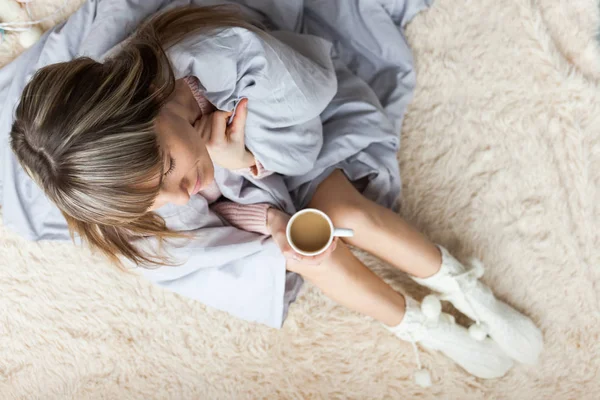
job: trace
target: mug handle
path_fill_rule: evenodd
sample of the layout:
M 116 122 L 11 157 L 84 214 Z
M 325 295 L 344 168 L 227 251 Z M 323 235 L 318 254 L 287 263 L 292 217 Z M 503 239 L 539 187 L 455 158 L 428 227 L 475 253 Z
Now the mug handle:
M 351 229 L 335 228 L 333 232 L 333 236 L 336 237 L 353 237 L 354 235 L 354 231 Z

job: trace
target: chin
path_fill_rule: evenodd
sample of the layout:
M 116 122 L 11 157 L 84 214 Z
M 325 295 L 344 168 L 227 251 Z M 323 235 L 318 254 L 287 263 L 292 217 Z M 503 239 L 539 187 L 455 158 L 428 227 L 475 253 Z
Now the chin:
M 211 185 L 214 181 L 214 171 L 210 171 L 213 173 L 209 174 L 205 175 L 205 176 L 202 183 L 201 190 L 205 189 Z

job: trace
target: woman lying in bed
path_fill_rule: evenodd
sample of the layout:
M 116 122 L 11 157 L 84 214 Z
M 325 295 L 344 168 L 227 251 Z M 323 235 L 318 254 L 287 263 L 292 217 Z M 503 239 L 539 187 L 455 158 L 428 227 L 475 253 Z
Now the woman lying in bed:
M 124 259 L 146 268 L 177 264 L 169 255 L 170 242 L 185 238 L 187 245 L 216 250 L 196 253 L 194 265 L 210 265 L 206 257 L 239 258 L 253 233 L 271 237 L 286 260 L 280 272 L 291 271 L 309 280 L 338 303 L 381 322 L 400 339 L 443 352 L 470 373 L 485 379 L 503 376 L 513 362 L 535 363 L 543 344 L 540 332 L 529 319 L 495 297 L 481 281 L 481 267 L 466 268 L 443 247 L 434 245 L 391 210 L 400 188 L 397 166 L 398 135 L 373 92 L 336 57 L 332 57 L 329 45 L 316 37 L 263 31 L 228 7 L 177 8 L 152 17 L 101 63 L 85 57 L 45 67 L 38 71 L 23 92 L 11 133 L 11 147 L 25 170 L 61 210 L 73 232 L 117 262 Z M 317 208 L 329 215 L 335 225 L 354 229 L 355 235 L 335 244 L 318 257 L 295 254 L 286 240 L 285 229 L 291 213 L 305 207 Z M 347 244 L 362 248 L 408 274 L 417 282 L 439 293 L 459 310 L 477 322 L 469 331 L 435 308 L 435 301 L 422 307 L 415 300 L 392 289 L 354 256 Z M 173 212 L 194 203 L 193 212 Z M 177 223 L 168 224 L 168 215 L 178 215 Z M 187 225 L 192 218 L 200 220 L 193 226 Z M 256 246 L 258 257 L 267 255 Z

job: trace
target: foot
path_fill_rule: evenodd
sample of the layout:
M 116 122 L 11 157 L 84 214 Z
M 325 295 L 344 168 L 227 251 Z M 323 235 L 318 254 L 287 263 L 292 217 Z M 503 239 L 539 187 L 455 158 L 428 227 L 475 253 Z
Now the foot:
M 521 363 L 532 364 L 536 363 L 543 346 L 543 338 L 541 332 L 535 325 L 532 320 L 505 303 L 497 299 L 489 288 L 479 280 L 484 271 L 483 266 L 478 262 L 474 262 L 472 267 L 469 271 L 444 248 L 439 246 L 442 253 L 442 267 L 436 275 L 423 279 L 413 278 L 417 282 L 442 294 L 442 299 L 450 301 L 457 309 L 472 319 L 476 321 L 476 325 L 469 329 L 475 338 L 485 338 L 487 333 L 493 339 L 508 356 Z
M 480 341 L 473 339 L 464 327 L 456 324 L 452 316 L 440 312 L 441 308 L 439 301 L 435 296 L 428 296 L 427 307 L 422 310 L 418 302 L 406 296 L 406 313 L 401 323 L 397 326 L 387 328 L 401 339 L 413 343 L 418 343 L 427 349 L 440 351 L 474 376 L 485 379 L 497 378 L 503 376 L 513 365 L 512 360 L 505 355 L 494 341 L 487 339 Z M 417 360 L 420 369 L 420 360 L 417 353 Z

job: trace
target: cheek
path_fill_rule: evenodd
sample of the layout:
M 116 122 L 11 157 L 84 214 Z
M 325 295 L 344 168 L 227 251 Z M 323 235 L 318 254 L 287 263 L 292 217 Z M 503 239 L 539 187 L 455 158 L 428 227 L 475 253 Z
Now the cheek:
M 208 169 L 213 170 L 214 170 L 214 168 L 212 160 L 206 148 L 206 147 L 203 146 L 202 163 L 208 167 L 211 167 Z
M 185 159 L 198 166 L 205 176 L 212 179 L 214 176 L 214 169 L 213 164 L 205 144 L 200 135 L 193 126 L 186 124 L 185 129 L 182 126 L 179 147 L 181 152 L 185 155 Z
M 211 181 L 214 177 L 214 166 L 209 154 L 205 146 L 203 144 L 202 147 L 201 153 L 199 156 L 199 163 L 203 172 L 203 175 L 207 178 L 211 178 Z
M 148 212 L 155 211 L 167 204 L 167 202 L 162 194 L 159 194 L 155 200 L 152 206 L 147 210 Z

